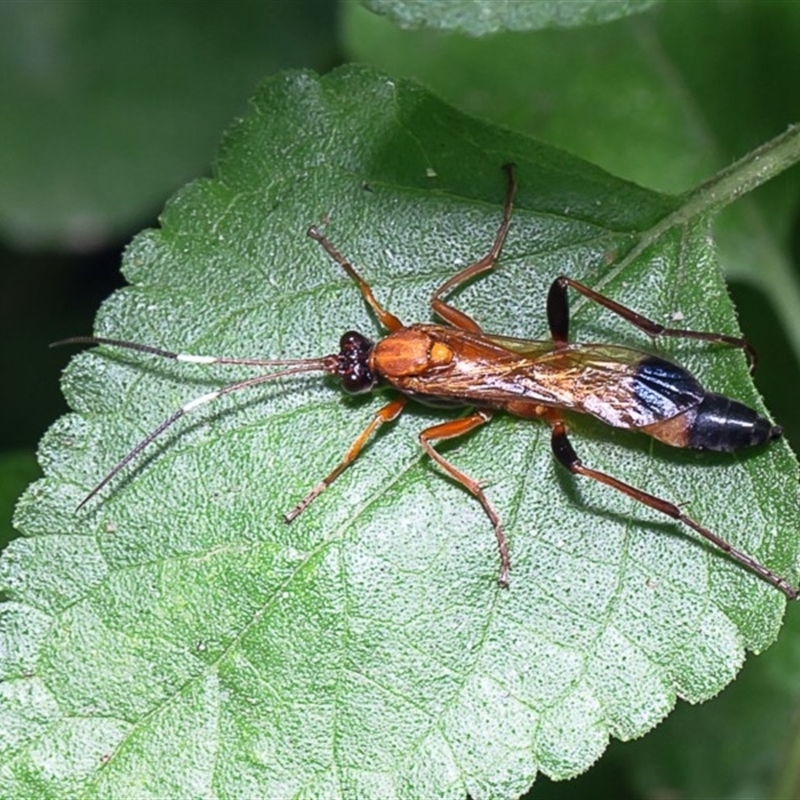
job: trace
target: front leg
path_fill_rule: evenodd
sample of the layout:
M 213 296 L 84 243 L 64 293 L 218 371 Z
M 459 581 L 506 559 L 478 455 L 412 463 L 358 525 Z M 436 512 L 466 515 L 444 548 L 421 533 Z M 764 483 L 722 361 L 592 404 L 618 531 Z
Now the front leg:
M 318 242 L 334 261 L 339 264 L 356 284 L 365 300 L 372 309 L 379 321 L 388 331 L 399 331 L 403 326 L 402 322 L 394 315 L 383 307 L 376 299 L 369 284 L 361 277 L 352 265 L 315 226 L 311 226 L 307 231 L 308 236 Z
M 385 423 L 393 421 L 402 413 L 407 401 L 407 397 L 401 396 L 391 401 L 376 412 L 372 420 L 352 444 L 338 464 L 326 477 L 307 493 L 307 495 L 288 512 L 284 514 L 284 519 L 287 524 L 292 522 L 301 513 L 356 459 L 373 433 Z

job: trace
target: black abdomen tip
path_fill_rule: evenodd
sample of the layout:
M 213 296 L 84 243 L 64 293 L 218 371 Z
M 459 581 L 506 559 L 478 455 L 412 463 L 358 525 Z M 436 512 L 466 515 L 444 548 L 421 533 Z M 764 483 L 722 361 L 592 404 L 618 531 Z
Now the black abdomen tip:
M 690 432 L 688 446 L 692 448 L 724 452 L 731 452 L 747 447 L 761 445 L 782 435 L 782 428 L 775 425 L 744 404 L 721 395 L 708 393 L 697 408 L 696 416 Z

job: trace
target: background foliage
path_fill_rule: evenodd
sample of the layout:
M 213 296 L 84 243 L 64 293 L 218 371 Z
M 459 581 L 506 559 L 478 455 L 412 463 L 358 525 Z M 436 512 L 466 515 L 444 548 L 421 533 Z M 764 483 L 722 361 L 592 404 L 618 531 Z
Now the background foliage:
M 7 374 L 0 478 L 3 507 L 32 473 L 32 445 L 60 407 L 53 376 L 64 355 L 47 356 L 43 344 L 62 335 L 89 330 L 92 310 L 115 282 L 119 245 L 159 210 L 164 198 L 189 176 L 206 172 L 220 133 L 266 73 L 283 66 L 309 66 L 322 70 L 344 58 L 370 62 L 394 76 L 416 76 L 459 108 L 540 137 L 653 189 L 675 192 L 687 189 L 800 117 L 794 84 L 800 16 L 796 3 L 670 4 L 602 26 L 506 33 L 475 40 L 457 32 L 402 31 L 354 4 L 266 4 L 202 5 L 202 14 L 190 4 L 139 5 L 55 3 L 3 4 L 0 21 L 3 117 L 0 123 L 0 227 L 5 239 L 0 291 L 3 374 Z M 574 782 L 550 786 L 537 782 L 536 795 L 680 796 L 793 796 L 800 749 L 797 724 L 798 616 L 793 609 L 779 643 L 746 666 L 740 679 L 718 699 L 699 708 L 681 706 L 658 730 L 639 742 L 613 745 L 598 767 Z M 800 308 L 796 267 L 798 178 L 796 168 L 726 211 L 716 227 L 743 329 L 762 354 L 757 383 L 796 449 L 800 437 L 797 403 Z

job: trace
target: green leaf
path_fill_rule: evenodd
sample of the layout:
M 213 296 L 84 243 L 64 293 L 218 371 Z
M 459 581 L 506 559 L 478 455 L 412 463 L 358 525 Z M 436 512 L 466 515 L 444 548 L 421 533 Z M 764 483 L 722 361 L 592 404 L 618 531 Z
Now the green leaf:
M 85 0 L 67 2 L 0 3 L 0 149 L 0 231 L 5 239 L 20 247 L 72 247 L 83 251 L 125 234 L 155 211 L 169 192 L 207 169 L 223 125 L 242 108 L 260 77 L 281 67 L 328 66 L 335 52 L 334 27 L 335 5 L 328 0 L 294 0 L 290 4 L 241 0 L 235 3 L 187 0 L 177 3 L 101 3 Z
M 64 391 L 75 412 L 52 427 L 39 452 L 46 477 L 24 495 L 15 521 L 24 535 L 2 558 L 5 590 L 0 795 L 396 797 L 518 796 L 540 772 L 562 779 L 587 769 L 613 737 L 637 738 L 662 720 L 680 696 L 697 703 L 719 692 L 737 673 L 747 649 L 759 651 L 774 641 L 785 606 L 782 595 L 672 522 L 601 485 L 572 478 L 553 461 L 546 427 L 501 415 L 473 436 L 441 447 L 460 469 L 482 481 L 505 522 L 512 558 L 511 588 L 497 588 L 498 559 L 492 529 L 477 502 L 422 457 L 416 434 L 451 415 L 415 406 L 373 440 L 360 458 L 289 527 L 281 517 L 331 469 L 389 395 L 345 398 L 333 381 L 309 375 L 230 395 L 173 428 L 82 511 L 74 507 L 141 436 L 190 399 L 252 372 L 184 364 L 104 348 L 77 356 L 64 376 Z M 519 187 L 512 227 L 498 269 L 458 292 L 454 302 L 492 332 L 545 338 L 545 296 L 554 275 L 567 273 L 658 321 L 735 334 L 736 327 L 709 236 L 709 210 L 750 184 L 755 166 L 745 162 L 685 199 L 645 191 L 559 150 L 467 118 L 414 85 L 352 67 L 323 78 L 297 72 L 268 81 L 222 145 L 214 177 L 188 186 L 167 205 L 159 229 L 138 235 L 126 253 L 124 270 L 131 286 L 111 297 L 98 316 L 96 332 L 195 353 L 274 358 L 334 353 L 343 330 L 381 335 L 354 285 L 303 231 L 317 222 L 372 285 L 379 300 L 406 322 L 430 320 L 429 296 L 456 268 L 484 255 L 497 230 L 504 193 L 503 163 L 515 161 Z M 791 580 L 796 580 L 798 502 L 797 467 L 785 443 L 733 457 L 677 451 L 579 417 L 571 417 L 572 440 L 583 462 L 685 505 L 697 519 Z M 762 409 L 740 352 L 687 341 L 658 342 L 713 388 Z M 646 346 L 643 335 L 610 313 L 576 301 L 572 329 L 578 339 Z M 759 155 L 767 170 L 796 132 Z
M 567 3 L 560 0 L 516 0 L 510 3 L 499 3 L 494 0 L 362 0 L 364 6 L 377 14 L 386 15 L 402 28 L 428 28 L 446 31 L 460 31 L 472 36 L 482 36 L 504 30 L 518 31 L 557 27 L 561 28 L 602 23 L 632 14 L 640 13 L 657 4 L 659 0 L 571 0 Z

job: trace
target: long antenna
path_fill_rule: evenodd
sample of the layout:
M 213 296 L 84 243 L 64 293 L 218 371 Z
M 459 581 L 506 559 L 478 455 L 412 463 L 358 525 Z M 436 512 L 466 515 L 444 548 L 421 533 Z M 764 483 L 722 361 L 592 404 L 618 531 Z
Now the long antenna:
M 48 346 L 53 347 L 76 344 L 87 345 L 106 345 L 145 353 L 181 362 L 206 365 L 217 364 L 270 367 L 271 366 L 283 366 L 300 365 L 324 359 L 260 359 L 238 358 L 188 354 L 169 351 L 147 344 L 112 338 L 84 336 L 77 336 L 54 342 Z
M 75 510 L 80 510 L 148 446 L 182 417 L 200 407 L 223 396 L 279 378 L 312 371 L 335 373 L 338 367 L 338 357 L 334 355 L 304 359 L 250 359 L 195 355 L 171 352 L 149 345 L 122 340 L 99 337 L 73 337 L 50 344 L 51 347 L 71 344 L 108 345 L 158 356 L 182 362 L 207 365 L 215 364 L 239 365 L 265 367 L 286 367 L 278 371 L 256 376 L 229 384 L 211 392 L 198 396 L 186 403 L 156 426 L 127 453 L 80 502 Z

